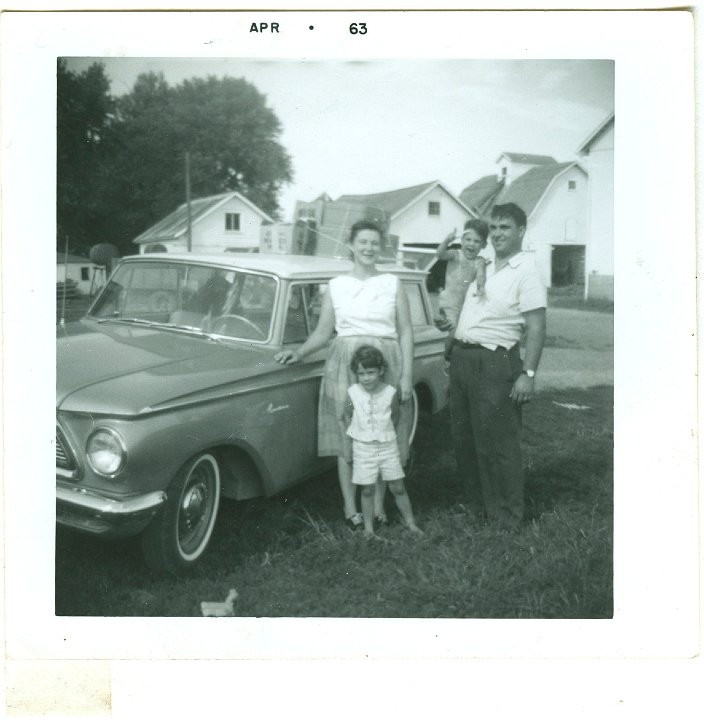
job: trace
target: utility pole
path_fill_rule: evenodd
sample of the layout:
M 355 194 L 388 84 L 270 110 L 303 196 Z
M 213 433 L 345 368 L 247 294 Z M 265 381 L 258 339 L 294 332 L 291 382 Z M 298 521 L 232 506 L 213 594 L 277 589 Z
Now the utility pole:
M 192 232 L 191 209 L 191 199 L 190 176 L 190 156 L 189 152 L 185 152 L 185 182 L 187 213 L 187 252 L 191 253 L 192 241 Z

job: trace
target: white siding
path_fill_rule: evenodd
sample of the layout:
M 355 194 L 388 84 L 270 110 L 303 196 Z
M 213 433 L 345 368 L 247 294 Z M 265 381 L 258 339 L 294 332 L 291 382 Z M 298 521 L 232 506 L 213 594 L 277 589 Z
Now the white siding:
M 61 264 L 57 264 L 57 282 L 62 282 L 66 279 L 73 280 L 77 282 L 77 288 L 81 293 L 86 295 L 90 292 L 94 269 L 99 267 L 88 261 L 84 263 L 68 263 L 68 265 Z M 99 273 L 96 277 L 96 283 L 102 282 L 105 276 Z M 82 269 L 87 272 L 88 280 L 82 280 Z
M 614 243 L 614 124 L 607 129 L 589 148 L 589 154 L 585 158 L 590 178 L 590 211 L 590 247 L 587 257 L 587 273 L 614 276 L 614 259 L 613 255 Z
M 437 187 L 413 204 L 397 218 L 393 218 L 390 225 L 389 233 L 399 237 L 399 247 L 406 245 L 419 243 L 430 245 L 434 247 L 455 228 L 460 231 L 467 220 L 474 216 L 464 209 L 447 193 L 441 188 Z M 428 215 L 428 202 L 440 202 L 440 214 L 436 216 Z
M 193 238 L 192 247 L 193 251 L 207 253 L 213 252 L 218 253 L 230 248 L 245 249 L 251 249 L 258 248 L 260 243 L 260 229 L 263 219 L 261 215 L 237 198 L 233 198 L 219 207 L 193 226 Z M 234 231 L 225 229 L 225 213 L 240 213 L 240 230 Z
M 201 253 L 220 253 L 230 248 L 234 248 L 238 250 L 251 250 L 258 249 L 260 244 L 260 229 L 264 219 L 262 215 L 237 198 L 233 197 L 199 220 L 192 225 L 192 252 Z M 142 243 L 139 247 L 139 253 L 144 254 L 147 247 L 154 244 L 161 244 L 166 248 L 168 253 L 187 252 L 187 240 L 185 234 L 177 240 L 169 241 L 159 241 L 159 243 Z M 240 230 L 226 230 L 225 217 L 227 213 L 240 213 Z
M 528 219 L 528 225 L 522 247 L 528 251 L 536 251 L 536 264 L 547 287 L 551 285 L 551 250 L 554 245 L 588 245 L 588 177 L 580 167 L 573 167 L 556 177 Z M 577 185 L 573 190 L 569 189 L 570 180 Z

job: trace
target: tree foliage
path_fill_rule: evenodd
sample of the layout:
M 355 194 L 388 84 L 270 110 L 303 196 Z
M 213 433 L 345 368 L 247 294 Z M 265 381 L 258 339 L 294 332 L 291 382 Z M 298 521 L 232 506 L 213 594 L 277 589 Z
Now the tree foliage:
M 94 202 L 99 209 L 92 224 L 88 223 L 88 211 L 84 217 L 89 228 L 101 227 L 101 236 L 92 238 L 92 242 L 111 241 L 126 253 L 135 251 L 134 238 L 185 201 L 185 154 L 190 156 L 191 194 L 193 198 L 232 191 L 238 191 L 271 216 L 278 216 L 278 195 L 283 185 L 292 179 L 291 159 L 280 143 L 281 125 L 276 115 L 266 104 L 266 98 L 252 84 L 241 78 L 194 78 L 170 88 L 162 74 L 148 73 L 139 76 L 130 92 L 104 107 L 102 133 L 108 131 L 100 168 L 93 166 L 86 172 L 95 179 L 94 190 L 99 191 L 100 197 L 86 198 L 86 212 Z M 65 78 L 63 104 L 69 106 L 91 89 L 85 74 Z M 92 128 L 93 116 L 79 113 L 77 118 Z M 81 194 L 74 193 L 71 198 L 74 207 L 81 208 Z
M 103 211 L 103 199 L 100 190 L 105 180 L 105 164 L 110 156 L 110 134 L 115 102 L 109 93 L 109 82 L 102 65 L 95 63 L 79 75 L 68 71 L 63 60 L 59 59 L 57 67 L 57 249 L 63 250 L 68 239 L 70 251 L 81 251 L 96 241 L 102 231 Z

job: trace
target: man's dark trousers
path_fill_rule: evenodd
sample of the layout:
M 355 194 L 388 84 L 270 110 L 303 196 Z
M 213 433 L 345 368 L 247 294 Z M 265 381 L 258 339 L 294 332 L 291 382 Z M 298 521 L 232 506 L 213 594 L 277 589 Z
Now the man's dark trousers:
M 449 387 L 452 435 L 458 466 L 460 481 L 466 493 L 469 506 L 477 516 L 516 525 L 523 517 L 523 498 L 524 478 L 520 440 L 521 430 L 521 410 L 509 396 L 514 382 L 522 370 L 518 343 L 509 351 L 500 347 L 494 351 L 482 347 L 456 342 L 452 348 Z

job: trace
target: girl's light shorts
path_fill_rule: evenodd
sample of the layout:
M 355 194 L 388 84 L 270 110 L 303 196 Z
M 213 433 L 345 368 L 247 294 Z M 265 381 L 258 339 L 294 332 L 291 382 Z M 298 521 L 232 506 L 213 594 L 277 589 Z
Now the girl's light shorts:
M 353 462 L 352 483 L 359 485 L 370 485 L 375 483 L 380 474 L 383 481 L 392 481 L 404 478 L 404 474 L 400 459 L 398 445 L 396 440 L 381 442 L 366 442 L 354 440 L 353 445 Z

